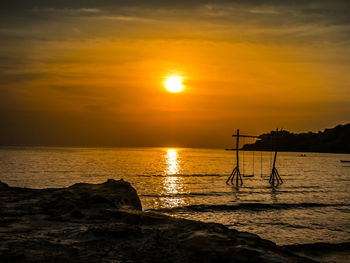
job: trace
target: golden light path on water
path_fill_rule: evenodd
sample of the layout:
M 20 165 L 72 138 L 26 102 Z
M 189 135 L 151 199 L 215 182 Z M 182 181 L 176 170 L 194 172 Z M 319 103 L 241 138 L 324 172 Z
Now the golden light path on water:
M 183 205 L 186 201 L 178 195 L 184 192 L 183 185 L 183 178 L 176 175 L 180 172 L 180 162 L 178 159 L 178 149 L 171 148 L 167 149 L 165 157 L 166 157 L 166 169 L 164 172 L 165 176 L 163 182 L 163 194 L 167 197 L 162 201 L 169 207 L 174 207 Z
M 166 175 L 173 175 L 178 173 L 180 168 L 179 166 L 178 157 L 178 150 L 176 149 L 167 149 L 167 153 L 166 157 L 167 159 L 167 168 L 165 172 Z

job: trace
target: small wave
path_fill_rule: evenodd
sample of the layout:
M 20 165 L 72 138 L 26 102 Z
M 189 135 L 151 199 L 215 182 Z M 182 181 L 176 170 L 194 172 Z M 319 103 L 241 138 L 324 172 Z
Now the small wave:
M 76 171 L 70 170 L 45 170 L 41 172 L 45 173 L 73 173 Z
M 184 193 L 166 194 L 141 194 L 138 196 L 143 197 L 161 198 L 172 197 L 187 197 L 204 196 L 217 196 L 232 195 L 232 193 L 230 192 L 212 192 L 202 193 L 198 193 L 192 192 L 194 193 Z
M 270 222 L 266 223 L 262 223 L 261 225 L 265 225 L 281 227 L 286 227 L 290 229 L 309 229 L 314 230 L 315 228 L 310 226 L 304 225 L 291 224 L 283 222 Z
M 285 203 L 277 204 L 255 203 L 241 203 L 243 204 L 231 205 L 193 205 L 178 207 L 170 208 L 166 208 L 152 209 L 148 211 L 162 212 L 166 212 L 170 213 L 175 212 L 204 212 L 227 211 L 233 211 L 239 210 L 258 211 L 275 210 L 292 209 L 307 208 L 328 207 L 333 207 L 350 206 L 350 204 L 331 204 L 309 203 L 305 203 L 291 204 Z
M 139 177 L 224 177 L 228 175 L 212 174 L 168 174 L 170 175 L 164 174 L 140 174 L 136 176 Z
M 310 193 L 318 193 L 322 192 L 323 193 L 328 193 L 332 191 L 328 191 L 314 190 L 300 190 L 302 191 L 293 190 L 287 191 L 289 190 L 281 190 L 279 189 L 274 192 L 279 193 L 291 193 L 296 194 L 303 193 L 301 194 Z
M 319 189 L 322 187 L 320 186 L 315 185 L 311 186 L 303 186 L 299 185 L 297 186 L 286 186 L 283 188 L 292 189 L 311 189 L 316 188 L 314 189 Z
M 29 173 L 52 173 L 50 174 L 54 173 L 58 173 L 60 174 L 63 173 L 61 174 L 66 173 L 72 173 L 76 171 L 68 170 L 31 170 L 33 171 L 29 171 Z
M 337 208 L 338 211 L 346 213 L 350 213 L 350 208 Z
M 110 175 L 108 174 L 85 174 L 80 176 L 86 178 L 90 178 L 93 177 L 91 178 L 102 177 L 107 177 Z

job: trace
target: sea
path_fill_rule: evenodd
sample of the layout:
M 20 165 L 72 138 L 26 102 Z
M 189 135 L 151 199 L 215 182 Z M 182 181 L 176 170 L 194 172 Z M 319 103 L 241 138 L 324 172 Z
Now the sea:
M 284 183 L 276 187 L 271 187 L 269 181 L 273 160 L 273 152 L 239 151 L 239 168 L 242 174 L 250 177 L 242 177 L 244 184 L 238 187 L 225 182 L 236 165 L 236 152 L 221 149 L 173 148 L 77 148 L 55 147 L 0 147 L 0 180 L 12 186 L 36 188 L 59 188 L 82 182 L 91 183 L 101 183 L 110 178 L 117 180 L 122 179 L 131 183 L 139 195 L 142 203 L 143 210 L 166 214 L 177 217 L 223 224 L 230 228 L 254 233 L 279 245 L 313 244 L 321 242 L 327 244 L 348 244 L 350 240 L 350 164 L 340 160 L 350 160 L 350 154 L 305 153 L 281 152 L 277 154 L 276 167 Z M 324 262 L 338 262 L 339 257 L 327 257 Z M 350 259 L 348 254 L 342 257 L 342 261 Z

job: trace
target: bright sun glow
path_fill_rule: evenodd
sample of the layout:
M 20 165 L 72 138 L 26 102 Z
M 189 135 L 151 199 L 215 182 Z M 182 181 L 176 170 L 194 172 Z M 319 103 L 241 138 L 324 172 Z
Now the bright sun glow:
M 164 83 L 166 89 L 171 92 L 178 93 L 176 92 L 181 92 L 184 88 L 183 84 L 182 83 L 182 78 L 178 76 L 169 76 Z

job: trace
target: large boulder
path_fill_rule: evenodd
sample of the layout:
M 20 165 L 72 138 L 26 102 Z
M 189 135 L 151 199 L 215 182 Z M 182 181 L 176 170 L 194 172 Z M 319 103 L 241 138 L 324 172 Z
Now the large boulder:
M 129 209 L 142 210 L 141 202 L 135 189 L 127 182 L 122 179 L 117 181 L 112 179 L 108 179 L 105 183 L 99 184 L 95 184 L 79 183 L 69 187 L 67 190 L 83 198 L 90 196 L 94 199 L 98 200 L 101 199 L 107 199 L 112 202 L 115 208 L 120 208 Z
M 141 203 L 136 191 L 129 183 L 122 180 L 117 180 L 109 179 L 106 183 L 98 184 L 78 183 L 64 189 L 57 189 L 53 191 L 49 191 L 45 194 L 46 198 L 40 201 L 40 206 L 45 209 L 47 213 L 56 216 L 65 216 L 82 217 L 86 215 L 98 215 L 101 209 L 129 209 L 142 210 Z
M 14 187 L 8 187 L 5 183 L 0 183 L 0 209 L 9 213 L 11 212 L 23 214 L 30 214 L 34 213 L 44 215 L 56 220 L 68 220 L 78 218 L 83 218 L 96 217 L 100 216 L 102 210 L 111 209 L 127 209 L 142 210 L 141 202 L 136 191 L 129 183 L 122 180 L 117 180 L 109 179 L 106 183 L 98 184 L 78 183 L 66 188 L 40 189 L 33 189 Z

